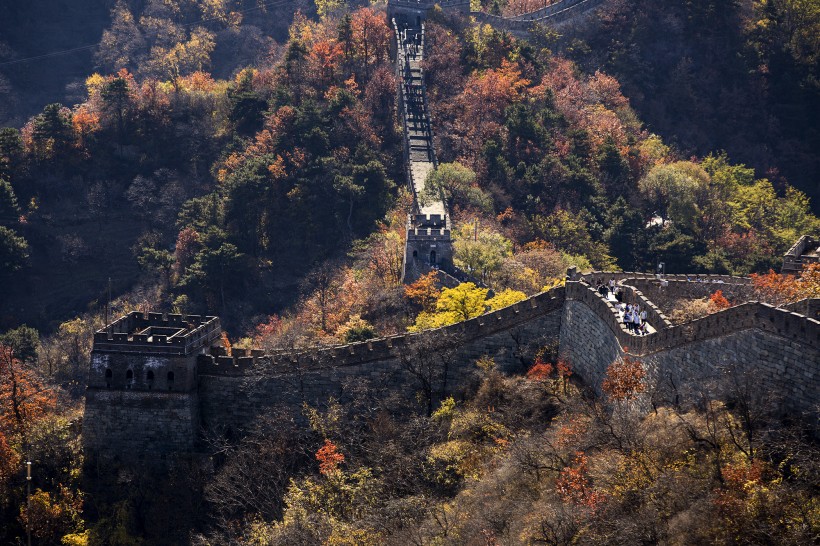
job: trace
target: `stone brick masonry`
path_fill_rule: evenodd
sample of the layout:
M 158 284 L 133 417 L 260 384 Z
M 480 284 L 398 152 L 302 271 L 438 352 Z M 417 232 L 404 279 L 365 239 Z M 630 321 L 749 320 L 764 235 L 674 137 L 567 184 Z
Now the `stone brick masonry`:
M 583 281 L 568 281 L 566 287 L 540 294 L 506 308 L 448 327 L 417 334 L 400 335 L 339 347 L 266 356 L 237 350 L 232 358 L 203 350 L 176 361 L 160 361 L 155 354 L 119 354 L 109 346 L 93 354 L 95 384 L 88 387 L 83 438 L 88 454 L 119 458 L 162 457 L 171 453 L 195 451 L 203 433 L 239 433 L 261 414 L 278 405 L 298 414 L 303 404 L 322 405 L 332 397 L 345 403 L 352 385 L 366 383 L 382 392 L 414 393 L 420 387 L 412 369 L 429 365 L 432 391 L 436 402 L 474 382 L 475 360 L 484 355 L 492 356 L 505 373 L 522 373 L 531 362 L 537 348 L 558 341 L 559 351 L 570 361 L 579 377 L 591 387 L 599 386 L 609 364 L 626 353 L 644 362 L 653 392 L 662 392 L 670 384 L 678 386 L 674 396 L 681 396 L 729 368 L 755 374 L 786 411 L 816 423 L 820 398 L 820 321 L 752 301 L 684 325 L 667 327 L 651 335 L 635 336 L 621 325 L 614 307 Z M 144 381 L 149 370 L 190 369 L 191 378 L 169 391 L 156 374 L 153 386 Z M 113 383 L 105 385 L 101 369 L 113 369 Z M 123 383 L 128 369 L 132 371 L 131 384 Z

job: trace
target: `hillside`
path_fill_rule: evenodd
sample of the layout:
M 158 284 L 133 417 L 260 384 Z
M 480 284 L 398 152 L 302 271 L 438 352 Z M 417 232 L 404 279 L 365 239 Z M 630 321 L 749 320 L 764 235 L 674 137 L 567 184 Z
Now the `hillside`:
M 771 178 L 778 185 L 787 181 L 811 196 L 816 212 L 820 202 L 819 120 L 820 94 L 817 51 L 820 32 L 820 9 L 816 2 L 753 2 L 749 0 L 688 2 L 675 0 L 661 4 L 639 0 L 619 0 L 608 3 L 588 27 L 576 35 L 572 56 L 590 71 L 601 69 L 618 78 L 629 100 L 649 129 L 680 149 L 682 154 L 703 155 L 716 150 L 726 150 L 731 157 L 756 169 L 757 174 Z
M 741 2 L 617 0 L 555 27 L 562 37 L 538 27 L 526 40 L 457 15 L 463 4 L 429 8 L 423 29 L 412 11 L 394 27 L 383 5 L 257 3 L 249 0 L 129 0 L 95 8 L 76 32 L 101 43 L 90 58 L 66 61 L 65 71 L 2 72 L 33 109 L 0 133 L 0 543 L 21 541 L 29 528 L 39 545 L 489 544 L 809 544 L 820 536 L 817 439 L 811 407 L 813 393 L 820 266 L 808 264 L 797 275 L 779 275 L 782 256 L 801 235 L 820 235 L 813 193 L 817 160 L 815 3 L 770 2 L 764 14 Z M 20 56 L 65 46 L 69 33 L 36 41 L 30 32 L 53 24 L 20 6 L 1 36 Z M 720 371 L 683 385 L 659 363 L 664 357 L 684 371 Z M 795 8 L 803 17 L 787 45 L 773 27 Z M 106 320 L 134 312 L 134 330 L 99 332 Z M 626 302 L 648 310 L 643 332 L 626 324 Z M 482 6 L 493 13 L 522 13 L 529 4 L 515 1 Z M 26 503 L 26 460 L 33 461 L 32 504 Z M 798 391 L 801 414 L 775 396 Z M 222 326 L 202 338 L 202 317 Z M 392 365 L 410 381 L 399 383 L 386 373 Z M 100 453 L 126 445 L 111 461 Z M 627 281 L 606 291 L 607 277 Z M 661 263 L 667 284 L 652 278 Z M 78 83 L 62 96 L 67 77 Z

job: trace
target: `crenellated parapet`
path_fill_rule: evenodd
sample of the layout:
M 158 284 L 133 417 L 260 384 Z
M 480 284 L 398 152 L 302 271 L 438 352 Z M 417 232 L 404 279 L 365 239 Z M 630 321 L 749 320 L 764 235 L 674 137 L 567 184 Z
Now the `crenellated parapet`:
M 255 371 L 253 366 L 264 359 L 267 371 L 287 372 L 297 367 L 304 370 L 357 366 L 380 361 L 388 361 L 398 358 L 412 345 L 426 338 L 425 346 L 435 348 L 437 339 L 448 344 L 455 339 L 461 344 L 468 344 L 515 328 L 545 315 L 562 310 L 566 289 L 559 287 L 490 313 L 451 325 L 418 333 L 401 334 L 350 344 L 265 355 L 260 351 L 253 351 L 252 356 L 233 348 L 233 356 L 200 356 L 199 375 L 246 375 Z
M 802 235 L 795 243 L 784 255 L 782 270 L 783 273 L 798 274 L 802 271 L 804 265 L 815 263 L 820 263 L 820 238 L 808 235 Z
M 116 320 L 94 334 L 93 347 L 94 351 L 119 352 L 150 353 L 170 355 L 187 355 L 210 346 L 213 341 L 219 338 L 221 331 L 219 319 L 214 316 L 150 313 L 145 314 L 135 311 Z

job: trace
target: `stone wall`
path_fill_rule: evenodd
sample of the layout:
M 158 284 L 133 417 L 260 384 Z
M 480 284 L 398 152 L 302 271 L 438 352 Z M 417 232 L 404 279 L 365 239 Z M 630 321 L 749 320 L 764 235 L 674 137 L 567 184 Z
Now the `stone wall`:
M 84 443 L 91 456 L 103 454 L 133 459 L 141 454 L 160 458 L 169 453 L 194 451 L 200 432 L 239 433 L 259 415 L 277 406 L 285 409 L 298 416 L 304 403 L 321 406 L 332 397 L 344 402 L 365 384 L 378 396 L 401 396 L 408 405 L 418 404 L 417 394 L 422 388 L 421 376 L 428 382 L 434 405 L 445 396 L 459 395 L 477 384 L 475 361 L 483 355 L 492 356 L 502 372 L 523 373 L 531 363 L 536 349 L 557 342 L 561 354 L 569 359 L 581 380 L 598 389 L 610 363 L 625 353 L 644 362 L 650 375 L 650 389 L 660 401 L 682 397 L 730 369 L 752 375 L 779 401 L 783 410 L 815 420 L 820 396 L 820 321 L 756 302 L 748 302 L 683 325 L 671 326 L 650 335 L 637 336 L 623 326 L 613 305 L 584 282 L 571 281 L 564 287 L 540 294 L 506 308 L 458 324 L 417 334 L 407 334 L 325 349 L 269 355 L 238 350 L 230 357 L 217 350 L 210 354 L 194 355 L 196 383 L 190 392 L 173 392 L 136 383 L 130 389 L 116 383 L 109 388 L 94 384 L 87 389 Z M 155 356 L 115 355 L 93 355 L 98 372 L 111 364 L 119 370 L 127 366 L 144 375 Z
M 820 322 L 791 312 L 755 302 L 746 303 L 680 326 L 675 326 L 647 336 L 635 336 L 622 327 L 612 313 L 612 306 L 588 287 L 579 283 L 569 283 L 561 328 L 560 349 L 588 385 L 599 388 L 607 367 L 616 357 L 627 354 L 644 362 L 652 379 L 652 391 L 671 384 L 677 385 L 681 392 L 695 388 L 704 380 L 715 377 L 730 369 L 757 377 L 774 396 L 780 399 L 784 411 L 816 415 L 820 398 Z
M 304 353 L 275 355 L 263 358 L 218 359 L 200 357 L 199 390 L 202 424 L 207 430 L 218 432 L 241 430 L 267 409 L 277 405 L 299 410 L 303 403 L 322 406 L 332 397 L 341 401 L 348 399 L 354 389 L 365 383 L 376 391 L 402 393 L 411 401 L 421 386 L 415 373 L 428 372 L 435 401 L 460 392 L 474 384 L 477 369 L 474 362 L 482 356 L 493 357 L 499 369 L 507 373 L 520 373 L 526 370 L 538 348 L 558 341 L 564 297 L 564 289 L 555 289 L 496 312 L 451 326 L 419 334 L 400 335 L 368 342 Z
M 83 424 L 83 445 L 87 457 L 113 458 L 123 460 L 143 460 L 147 464 L 153 464 L 158 461 L 149 459 L 163 458 L 170 454 L 192 452 L 199 428 L 199 402 L 196 393 L 97 389 L 90 386 L 86 392 L 86 400 Z

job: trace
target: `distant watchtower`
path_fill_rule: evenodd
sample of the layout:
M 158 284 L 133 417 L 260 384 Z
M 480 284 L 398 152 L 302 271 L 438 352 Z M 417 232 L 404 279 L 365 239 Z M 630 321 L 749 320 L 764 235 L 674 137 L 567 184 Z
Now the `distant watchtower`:
M 193 450 L 199 427 L 199 406 L 197 390 L 197 360 L 222 333 L 218 317 L 209 316 L 151 313 L 131 312 L 95 333 L 88 381 L 83 436 L 86 453 L 92 457 L 129 456 L 138 459 L 144 456 L 161 458 L 170 453 L 189 452 Z

